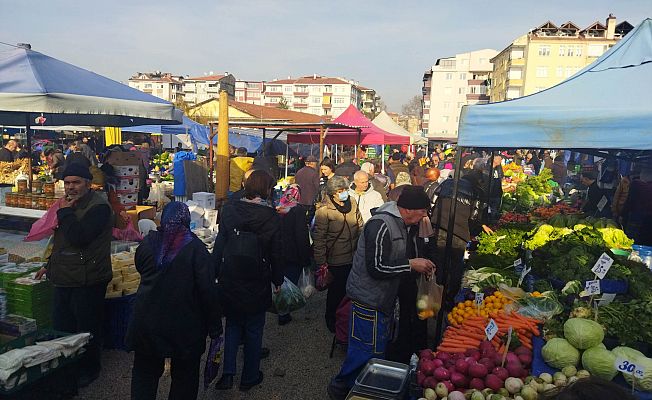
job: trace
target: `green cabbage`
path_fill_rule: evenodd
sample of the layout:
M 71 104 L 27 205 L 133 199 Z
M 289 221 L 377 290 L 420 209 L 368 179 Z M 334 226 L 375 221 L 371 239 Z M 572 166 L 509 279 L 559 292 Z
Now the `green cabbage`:
M 626 381 L 631 385 L 633 379 L 635 388 L 645 391 L 652 391 L 652 359 L 645 357 L 641 357 L 635 360 L 638 367 L 643 367 L 645 371 L 643 377 L 644 378 L 636 378 L 631 375 L 623 374 Z
M 617 356 L 610 351 L 605 349 L 598 345 L 599 346 L 592 347 L 584 351 L 581 358 L 584 369 L 588 370 L 591 374 L 607 380 L 611 380 L 616 376 L 618 372 L 614 364 L 616 360 Z
M 616 356 L 631 360 L 635 360 L 639 358 L 645 358 L 645 355 L 641 352 L 635 349 L 629 347 L 623 346 L 618 346 L 611 350 Z
M 545 362 L 552 367 L 559 369 L 569 366 L 577 366 L 580 359 L 580 352 L 567 341 L 567 340 L 559 338 L 553 338 L 544 345 L 542 349 L 542 355 Z
M 594 321 L 582 318 L 571 318 L 564 323 L 564 336 L 569 343 L 576 348 L 581 350 L 596 346 L 602 342 L 604 338 L 604 329 L 600 324 Z

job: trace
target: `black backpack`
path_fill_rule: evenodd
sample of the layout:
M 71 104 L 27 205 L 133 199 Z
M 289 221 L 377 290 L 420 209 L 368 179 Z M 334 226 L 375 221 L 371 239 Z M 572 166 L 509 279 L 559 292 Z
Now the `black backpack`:
M 226 235 L 226 239 L 222 257 L 219 261 L 218 271 L 219 271 L 218 279 L 229 281 L 269 279 L 270 271 L 265 249 L 262 248 L 259 237 L 256 233 L 233 228 Z

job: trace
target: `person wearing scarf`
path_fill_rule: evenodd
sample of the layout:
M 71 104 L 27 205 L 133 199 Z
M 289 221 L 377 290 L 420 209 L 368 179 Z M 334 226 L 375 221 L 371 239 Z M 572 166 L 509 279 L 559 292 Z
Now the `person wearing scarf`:
M 326 266 L 333 277 L 333 281 L 328 288 L 326 312 L 325 317 L 327 327 L 331 332 L 335 333 L 335 318 L 336 310 L 346 293 L 346 284 L 352 264 L 358 238 L 362 230 L 363 222 L 356 201 L 349 196 L 348 188 L 349 184 L 347 179 L 337 175 L 329 179 L 326 186 L 326 195 L 323 202 L 316 211 L 315 220 L 314 246 L 313 248 L 315 261 L 318 266 Z
M 281 234 L 283 238 L 283 268 L 285 276 L 293 282 L 298 285 L 299 278 L 302 270 L 310 265 L 311 253 L 311 248 L 307 218 L 310 211 L 310 206 L 300 204 L 301 194 L 299 186 L 294 184 L 288 186 L 280 200 L 280 205 L 276 208 L 280 216 L 281 226 Z M 290 322 L 292 319 L 290 314 L 280 315 L 279 313 L 278 320 L 279 325 L 284 325 Z
M 190 215 L 187 205 L 179 202 L 171 202 L 164 208 L 159 229 L 150 232 L 136 250 L 135 263 L 141 279 L 126 339 L 127 349 L 135 351 L 131 385 L 131 398 L 135 400 L 156 400 L 159 379 L 163 372 L 165 359 L 170 358 L 172 363 L 169 399 L 195 399 L 198 393 L 200 360 L 205 348 L 207 335 L 215 339 L 222 333 L 221 312 L 218 304 L 215 271 L 209 254 L 203 242 L 190 231 Z

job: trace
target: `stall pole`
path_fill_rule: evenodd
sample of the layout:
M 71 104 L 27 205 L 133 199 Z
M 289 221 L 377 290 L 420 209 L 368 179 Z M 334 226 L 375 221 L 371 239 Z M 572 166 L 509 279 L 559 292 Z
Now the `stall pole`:
M 219 92 L 219 107 L 218 130 L 217 153 L 216 168 L 215 166 L 216 176 L 215 189 L 216 203 L 222 204 L 227 198 L 229 183 L 229 151 L 228 128 L 229 124 L 228 111 L 228 101 L 227 92 L 223 90 Z
M 209 143 L 208 150 L 209 148 L 208 159 L 209 175 L 210 182 L 213 186 L 214 184 L 213 178 L 214 174 L 214 158 L 213 143 L 215 135 L 214 127 L 214 123 L 209 123 Z
M 266 130 L 264 127 L 262 130 L 262 156 L 265 157 L 266 151 Z
M 288 173 L 289 155 L 289 145 L 286 141 L 286 145 L 285 164 L 285 178 L 287 181 Z
M 322 159 L 323 161 L 324 153 L 324 141 L 325 137 L 324 133 L 324 129 L 323 125 L 320 125 L 320 131 L 319 142 L 320 146 L 319 151 L 319 162 L 321 163 Z
M 452 245 L 453 239 L 458 196 L 458 183 L 461 176 L 461 155 L 464 148 L 458 148 L 455 161 L 454 180 L 452 202 L 449 209 L 449 217 L 447 229 L 446 245 L 443 258 L 444 260 L 444 266 L 438 266 L 438 272 L 441 272 L 442 280 L 441 278 L 445 291 L 450 287 L 448 280 L 448 273 L 452 267 Z M 440 342 L 445 328 L 444 322 L 445 310 L 441 310 L 437 316 L 437 329 L 435 333 L 435 343 L 437 346 Z
M 26 115 L 26 140 L 27 144 L 26 144 L 28 152 L 28 169 L 27 173 L 28 177 L 28 182 L 29 194 L 32 190 L 32 144 L 30 132 L 30 120 L 31 116 L 29 112 Z
M 380 173 L 385 174 L 385 158 L 384 149 L 385 145 L 381 146 L 381 169 Z
M 489 163 L 489 180 L 487 198 L 490 199 L 493 188 L 495 184 L 494 181 L 494 173 L 495 169 L 493 163 L 494 158 L 496 153 L 495 154 L 495 150 L 492 150 L 491 153 Z M 488 205 L 488 212 L 489 211 L 491 211 L 491 217 L 493 220 L 494 213 L 499 211 L 489 210 L 489 208 L 492 206 Z
M 335 146 L 335 156 L 334 163 L 338 163 L 339 161 L 338 154 L 339 156 L 339 146 L 337 143 Z

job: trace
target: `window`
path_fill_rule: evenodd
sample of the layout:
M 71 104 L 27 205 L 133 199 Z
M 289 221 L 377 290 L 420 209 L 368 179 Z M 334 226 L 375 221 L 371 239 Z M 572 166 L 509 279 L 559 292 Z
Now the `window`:
M 539 78 L 544 78 L 548 77 L 548 67 L 542 66 L 536 68 L 536 77 Z
M 277 97 L 270 97 L 272 98 L 268 98 L 267 101 L 271 103 L 279 103 L 281 98 Z
M 575 49 L 575 56 L 580 57 L 582 56 L 582 52 L 583 50 L 582 46 L 577 46 Z
M 444 123 L 448 123 L 449 121 L 449 116 L 442 116 L 442 122 Z
M 563 77 L 563 73 L 564 71 L 563 67 L 557 67 L 556 70 L 556 77 L 560 78 Z
M 459 75 L 459 79 L 462 80 L 466 80 L 466 73 L 460 73 Z
M 466 94 L 466 88 L 464 87 L 460 87 L 458 90 L 458 94 Z
M 450 108 L 450 102 L 444 102 L 443 104 L 443 108 L 446 109 Z
M 450 69 L 455 68 L 456 64 L 456 62 L 453 58 L 453 60 L 442 60 L 441 63 L 442 68 Z
M 576 49 L 572 46 L 569 46 L 567 50 L 567 55 L 570 57 L 574 56 L 574 49 Z
M 446 95 L 450 95 L 452 92 L 452 88 L 450 87 L 445 87 L 444 90 L 444 94 Z
M 284 86 L 284 92 L 289 93 L 293 91 L 293 90 L 292 86 Z M 297 87 L 297 91 L 299 91 L 298 89 Z
M 470 93 L 472 94 L 476 94 L 477 88 L 477 86 L 471 86 L 470 89 Z
M 150 89 L 152 88 L 152 84 L 146 84 L 144 85 L 145 89 Z
M 573 75 L 574 68 L 572 67 L 566 67 L 565 70 L 565 76 L 568 77 L 572 75 Z
M 452 80 L 453 78 L 453 74 L 451 73 L 446 73 L 445 75 L 445 79 L 448 80 Z
M 561 56 L 565 56 L 566 54 L 566 46 L 564 45 L 560 45 L 559 47 L 559 51 L 558 55 Z
M 343 104 L 345 103 L 345 99 L 343 98 L 334 98 L 333 101 L 334 104 Z
M 598 57 L 602 55 L 607 49 L 608 48 L 606 45 L 594 44 L 596 45 L 592 44 L 588 46 L 588 51 L 587 55 L 590 57 Z
M 550 46 L 548 45 L 540 45 L 538 51 L 539 56 L 550 56 Z
M 321 104 L 322 100 L 322 98 L 320 97 L 314 96 L 311 98 L 311 102 L 313 103 L 317 103 Z
M 267 89 L 267 91 L 272 92 L 281 92 L 281 87 L 279 86 L 268 86 Z
M 311 114 L 320 115 L 322 111 L 323 110 L 319 107 L 311 107 L 310 110 L 310 112 Z
M 508 75 L 508 78 L 511 79 L 522 79 L 522 69 L 518 68 L 510 68 Z
M 512 99 L 520 97 L 520 89 L 518 88 L 508 88 L 507 95 L 507 99 Z

